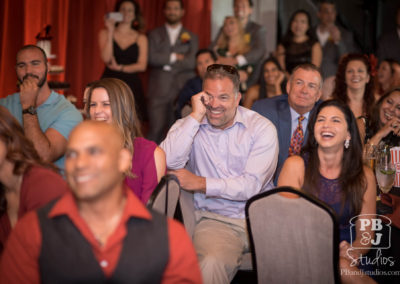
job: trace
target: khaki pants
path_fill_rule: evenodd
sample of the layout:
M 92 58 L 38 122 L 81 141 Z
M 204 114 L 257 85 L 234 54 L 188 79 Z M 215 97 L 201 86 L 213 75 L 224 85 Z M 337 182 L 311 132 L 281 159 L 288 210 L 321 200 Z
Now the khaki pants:
M 204 283 L 209 284 L 230 283 L 237 271 L 241 263 L 243 254 L 249 251 L 249 244 L 245 221 L 244 219 L 235 219 L 226 217 L 221 215 L 203 211 L 196 211 L 196 218 L 197 224 L 194 231 L 193 240 L 194 246 L 196 250 Z

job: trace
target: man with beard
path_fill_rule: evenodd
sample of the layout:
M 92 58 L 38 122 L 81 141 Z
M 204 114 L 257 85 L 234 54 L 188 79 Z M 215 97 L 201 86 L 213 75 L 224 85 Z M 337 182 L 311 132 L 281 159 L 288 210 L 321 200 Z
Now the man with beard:
M 160 143 L 167 130 L 174 121 L 174 115 L 173 106 L 179 91 L 184 85 L 187 80 L 194 77 L 195 57 L 198 47 L 198 37 L 182 26 L 181 20 L 185 13 L 182 0 L 166 0 L 164 4 L 164 13 L 166 20 L 165 25 L 157 28 L 150 32 L 149 37 L 149 58 L 150 74 L 148 90 L 149 104 L 149 117 L 150 127 L 148 135 L 149 139 L 154 141 Z
M 244 208 L 247 200 L 257 194 L 273 187 L 273 175 L 276 168 L 278 156 L 278 138 L 276 128 L 269 120 L 254 112 L 238 105 L 241 98 L 239 90 L 239 74 L 234 66 L 215 64 L 208 67 L 203 82 L 203 91 L 192 97 L 192 113 L 174 124 L 165 139 L 160 145 L 166 153 L 167 166 L 178 179 L 183 189 L 194 192 L 194 199 L 196 223 L 193 235 L 193 240 L 202 272 L 204 283 L 230 283 L 239 267 L 244 253 L 249 252 L 249 246 L 245 220 Z
M 50 90 L 47 81 L 48 64 L 46 54 L 40 47 L 33 45 L 27 45 L 18 50 L 16 61 L 16 70 L 20 91 L 0 100 L 0 104 L 8 109 L 24 128 L 25 134 L 33 143 L 41 158 L 46 161 L 53 162 L 60 168 L 64 169 L 64 160 L 63 156 L 65 152 L 68 136 L 73 127 L 81 121 L 82 117 L 78 110 L 62 95 Z

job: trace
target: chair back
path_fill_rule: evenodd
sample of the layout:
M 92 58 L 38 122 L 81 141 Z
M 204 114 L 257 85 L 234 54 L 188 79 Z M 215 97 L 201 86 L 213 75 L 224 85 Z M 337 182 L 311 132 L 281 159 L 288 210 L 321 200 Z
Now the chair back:
M 162 178 L 150 197 L 148 202 L 147 207 L 155 210 L 169 217 L 173 218 L 176 210 L 180 194 L 180 187 L 178 179 L 174 175 L 168 174 Z
M 245 208 L 246 218 L 249 234 L 253 260 L 257 273 L 258 283 L 339 283 L 338 263 L 339 257 L 338 227 L 335 212 L 327 205 L 308 194 L 301 192 L 290 187 L 281 187 L 257 195 L 248 200 Z M 285 196 L 281 193 L 290 193 L 291 197 Z

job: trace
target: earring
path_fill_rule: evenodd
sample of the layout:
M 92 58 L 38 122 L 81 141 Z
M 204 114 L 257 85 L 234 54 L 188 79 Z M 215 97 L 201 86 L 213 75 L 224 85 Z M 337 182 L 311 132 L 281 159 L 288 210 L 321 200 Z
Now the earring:
M 348 149 L 350 145 L 350 139 L 346 139 L 344 145 L 345 149 Z

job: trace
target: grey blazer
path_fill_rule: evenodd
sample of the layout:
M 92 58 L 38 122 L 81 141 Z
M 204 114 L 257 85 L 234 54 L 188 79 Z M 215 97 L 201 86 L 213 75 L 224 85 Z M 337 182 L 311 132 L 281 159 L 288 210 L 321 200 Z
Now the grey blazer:
M 175 44 L 171 45 L 165 25 L 164 25 L 153 30 L 149 33 L 149 55 L 148 62 L 150 69 L 150 73 L 148 91 L 148 95 L 151 101 L 154 97 L 158 100 L 168 101 L 176 99 L 179 91 L 187 80 L 195 76 L 194 70 L 195 68 L 195 57 L 198 47 L 198 37 L 188 30 L 182 27 Z M 181 61 L 177 61 L 173 64 L 170 65 L 171 69 L 170 71 L 164 70 L 163 67 L 169 64 L 170 58 L 170 54 L 174 52 L 179 53 L 183 53 L 186 57 Z M 182 38 L 182 34 L 190 35 L 190 39 L 186 41 Z

